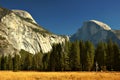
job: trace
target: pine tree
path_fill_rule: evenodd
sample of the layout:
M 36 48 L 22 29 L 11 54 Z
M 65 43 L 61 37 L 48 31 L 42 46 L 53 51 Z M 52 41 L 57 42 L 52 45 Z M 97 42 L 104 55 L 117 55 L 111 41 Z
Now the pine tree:
M 42 60 L 43 54 L 41 53 L 36 53 L 33 57 L 32 65 L 32 69 L 35 70 L 42 70 L 43 69 L 43 65 Z
M 56 60 L 57 56 L 56 51 L 56 46 L 54 44 L 52 47 L 52 51 L 50 53 L 50 58 L 48 64 L 48 70 L 51 71 L 55 71 L 56 67 Z
M 7 70 L 6 66 L 7 62 L 7 57 L 3 55 L 2 54 L 1 61 L 1 70 Z
M 2 66 L 1 61 L 1 54 L 0 57 L 0 71 L 1 69 L 1 64 Z
M 80 53 L 79 42 L 77 41 L 73 43 L 72 43 L 70 52 L 69 56 L 70 60 L 70 64 L 71 70 L 75 71 L 80 70 L 81 70 L 80 61 Z
M 24 50 L 23 49 L 20 51 L 20 68 L 21 68 L 21 70 L 27 70 L 31 68 L 31 65 L 29 66 L 29 64 L 27 62 L 29 62 L 29 60 L 27 60 L 28 57 L 31 57 L 31 59 L 30 62 L 32 61 L 32 54 Z M 30 67 L 28 68 L 28 66 Z M 26 61 L 28 61 L 26 62 Z M 27 63 L 27 64 L 26 64 Z M 31 63 L 30 63 L 31 64 Z
M 62 48 L 61 44 L 55 44 L 57 45 L 53 45 L 53 48 L 51 52 L 50 53 L 50 57 L 48 65 L 48 70 L 55 71 L 62 71 L 64 67 L 63 62 L 64 64 L 63 56 L 64 54 L 62 52 Z
M 81 40 L 79 44 L 80 48 L 80 58 L 81 64 L 81 68 L 84 72 L 86 66 L 85 65 L 85 59 L 86 57 L 85 52 L 86 54 L 85 47 L 85 43 Z
M 20 70 L 20 56 L 16 54 L 15 55 L 13 58 L 13 70 L 16 71 Z
M 113 57 L 114 56 L 113 43 L 111 39 L 110 39 L 107 44 L 107 56 L 106 54 L 107 57 L 106 62 L 107 60 L 106 64 L 107 62 L 107 70 L 111 70 L 109 71 L 113 70 L 113 66 L 114 62 Z
M 65 72 L 66 71 L 70 71 L 71 70 L 70 67 L 70 57 L 69 59 L 70 48 L 71 42 L 67 41 L 65 43 L 64 50 L 63 55 L 64 53 L 63 58 L 64 65 L 63 63 L 64 67 Z
M 96 49 L 95 58 L 95 62 L 97 62 L 99 67 L 99 69 L 104 70 L 106 70 L 106 47 L 105 43 L 101 42 L 99 43 L 98 44 Z
M 55 59 L 57 60 L 56 69 L 58 71 L 62 71 L 64 68 L 64 55 L 62 47 L 62 44 L 57 44 L 56 47 L 57 58 Z
M 24 63 L 24 70 L 31 70 L 32 66 L 32 55 L 31 54 L 27 54 L 27 55 L 24 60 L 25 60 Z
M 8 57 L 7 62 L 7 70 L 13 70 L 13 63 L 11 55 L 6 56 Z
M 43 70 L 46 71 L 48 70 L 48 65 L 50 57 L 50 53 L 49 52 L 45 54 L 44 53 L 42 60 L 43 66 Z
M 120 52 L 119 47 L 115 42 L 113 45 L 114 54 L 113 59 L 114 63 L 113 61 L 113 69 L 116 71 L 120 71 Z
M 85 60 L 85 66 L 86 64 L 85 70 L 91 71 L 93 67 L 94 62 L 94 58 L 95 54 L 94 55 L 95 52 L 93 44 L 89 41 L 86 41 L 85 45 L 86 49 L 85 56 L 86 57 Z

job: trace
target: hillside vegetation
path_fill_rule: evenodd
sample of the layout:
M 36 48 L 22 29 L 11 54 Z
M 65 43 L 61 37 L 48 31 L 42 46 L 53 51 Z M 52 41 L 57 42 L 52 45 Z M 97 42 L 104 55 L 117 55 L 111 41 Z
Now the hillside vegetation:
M 20 55 L 16 55 L 13 57 L 9 56 L 5 56 L 3 55 L 0 59 L 0 69 L 3 70 L 11 70 L 18 71 L 23 70 L 32 71 L 30 70 L 39 71 L 120 71 L 120 49 L 118 45 L 110 40 L 110 41 L 107 42 L 109 43 L 105 43 L 101 42 L 95 47 L 90 41 L 82 42 L 84 41 L 66 42 L 65 44 L 61 44 L 53 45 L 53 49 L 52 51 L 45 54 L 42 53 L 42 52 L 35 54 L 34 55 L 23 50 L 20 51 Z

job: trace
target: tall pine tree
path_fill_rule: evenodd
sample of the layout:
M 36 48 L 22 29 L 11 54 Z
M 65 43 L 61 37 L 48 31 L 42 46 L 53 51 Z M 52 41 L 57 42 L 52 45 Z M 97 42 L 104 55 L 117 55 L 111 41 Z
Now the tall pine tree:
M 85 50 L 85 64 L 84 62 L 85 66 L 85 70 L 90 71 L 92 70 L 94 62 L 94 57 L 95 53 L 94 55 L 95 52 L 93 44 L 89 41 L 86 41 L 85 44 L 86 49 Z
M 114 54 L 113 59 L 114 63 L 113 61 L 113 69 L 116 71 L 120 71 L 120 52 L 119 47 L 115 42 L 113 45 Z
M 84 72 L 86 66 L 85 63 L 86 56 L 85 51 L 86 53 L 85 47 L 85 43 L 81 40 L 79 44 L 80 48 L 80 58 L 81 64 L 81 68 Z
M 76 71 L 77 71 L 81 70 L 80 59 L 80 54 L 79 41 L 74 41 L 76 42 L 72 43 L 69 55 L 70 60 L 70 64 L 71 70 Z
M 13 70 L 16 71 L 20 70 L 20 56 L 16 54 L 15 55 L 13 58 Z
M 98 43 L 95 53 L 95 62 L 97 62 L 100 70 L 106 70 L 106 47 L 105 43 L 101 42 L 99 43 Z
M 111 39 L 110 39 L 107 44 L 107 56 L 106 54 L 107 58 L 106 57 L 107 63 L 106 61 L 107 65 L 107 69 L 111 71 L 112 69 L 113 71 L 114 58 L 113 59 L 114 54 L 113 43 Z

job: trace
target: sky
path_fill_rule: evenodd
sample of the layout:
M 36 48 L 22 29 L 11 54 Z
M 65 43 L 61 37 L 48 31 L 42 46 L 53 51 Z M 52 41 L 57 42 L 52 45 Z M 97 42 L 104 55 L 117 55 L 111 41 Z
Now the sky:
M 82 25 L 84 21 L 93 20 L 93 19 L 96 20 L 101 21 L 107 24 L 113 29 L 120 29 L 120 0 L 0 0 L 0 6 L 5 7 L 3 8 L 14 9 L 25 10 L 29 12 L 39 25 L 43 26 L 46 29 L 56 34 L 67 35 L 71 35 L 75 33 Z

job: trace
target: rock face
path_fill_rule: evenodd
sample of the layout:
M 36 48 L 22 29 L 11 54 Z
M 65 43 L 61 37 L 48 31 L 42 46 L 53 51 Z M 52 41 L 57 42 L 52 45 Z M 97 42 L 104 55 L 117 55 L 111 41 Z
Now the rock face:
M 20 10 L 11 10 L 13 11 L 4 8 L 0 8 L 0 53 L 3 54 L 13 54 L 17 53 L 22 49 L 34 54 L 40 52 L 46 53 L 50 51 L 52 49 L 52 45 L 56 43 L 64 43 L 66 39 L 67 40 L 69 39 L 65 36 L 60 36 L 53 34 L 50 32 L 46 30 L 37 24 L 36 22 L 28 12 Z
M 77 40 L 81 40 L 85 41 L 89 40 L 93 42 L 95 45 L 99 42 L 101 41 L 106 42 L 110 39 L 111 39 L 119 44 L 120 44 L 120 31 L 118 30 L 113 30 L 106 24 L 102 22 L 95 20 L 89 20 L 91 21 L 84 22 L 83 27 L 82 25 L 82 29 L 81 27 L 74 35 L 72 35 L 70 39 L 71 39 L 71 41 Z

